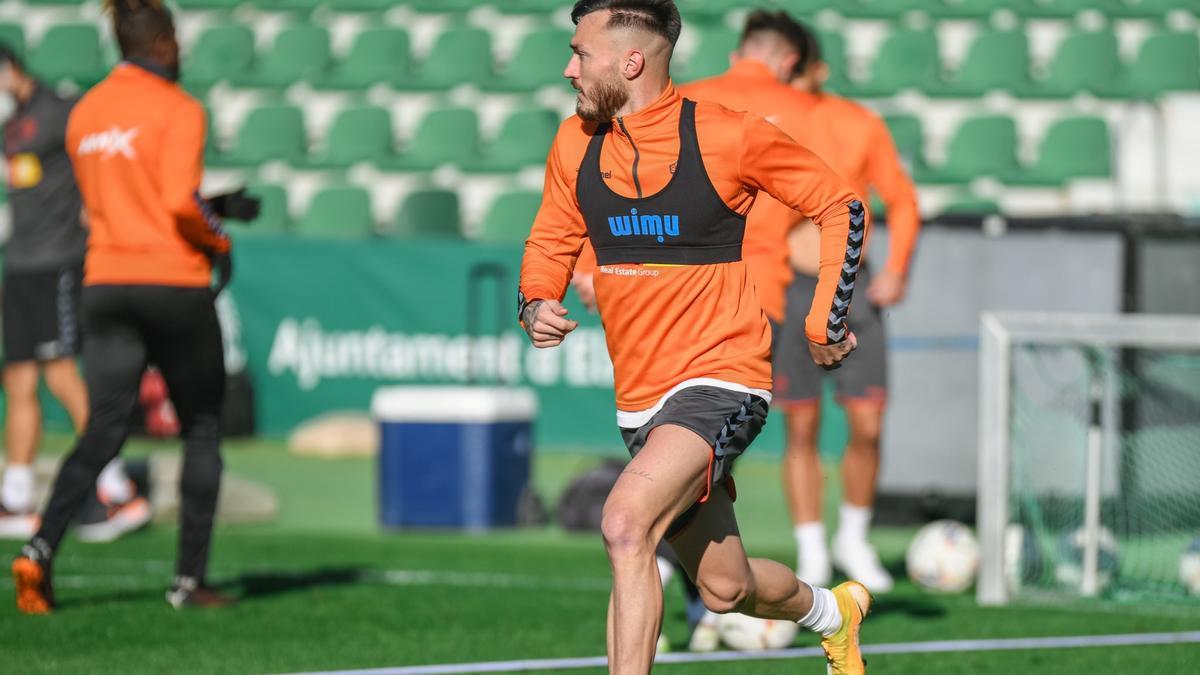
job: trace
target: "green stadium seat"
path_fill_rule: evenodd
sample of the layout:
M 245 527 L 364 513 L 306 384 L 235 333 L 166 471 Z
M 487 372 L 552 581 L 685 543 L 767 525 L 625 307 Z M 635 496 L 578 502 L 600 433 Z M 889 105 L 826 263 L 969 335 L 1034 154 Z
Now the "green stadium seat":
M 412 69 L 409 32 L 401 28 L 380 27 L 365 29 L 357 35 L 346 57 L 333 65 L 326 75 L 313 81 L 318 88 L 340 89 L 364 89 L 381 82 L 390 82 L 410 77 Z
M 1175 91 L 1192 91 L 1200 89 L 1200 39 L 1195 32 L 1166 32 L 1153 35 L 1145 39 L 1140 46 L 1137 58 L 1128 70 L 1123 84 L 1106 93 L 1121 98 L 1132 96 L 1142 98 L 1154 98 L 1164 93 Z
M 525 36 L 519 46 L 512 60 L 499 76 L 480 83 L 485 90 L 498 91 L 532 91 L 545 86 L 556 85 L 567 86 L 563 73 L 571 54 L 570 47 L 571 33 L 563 29 L 550 28 L 535 31 Z
M 857 87 L 857 93 L 862 96 L 873 97 L 890 96 L 903 89 L 911 88 L 923 89 L 932 85 L 940 68 L 936 35 L 933 31 L 922 30 L 898 29 L 886 38 L 872 64 L 868 80 Z
M 910 173 L 917 175 L 924 171 L 926 167 L 923 130 L 920 118 L 914 115 L 902 114 L 885 116 L 884 120 L 889 130 L 898 153 L 902 159 L 908 166 Z
M 493 5 L 501 12 L 515 14 L 549 14 L 563 9 L 568 6 L 560 0 L 506 0 Z
M 841 7 L 841 3 L 836 0 L 774 0 L 770 3 L 772 8 L 783 10 L 799 18 L 803 18 L 808 17 L 824 9 Z
M 1120 9 L 1123 4 L 1122 0 L 1028 0 L 1021 9 L 1023 16 L 1054 18 L 1070 18 L 1083 11 L 1094 10 L 1109 14 Z
M 931 94 L 961 97 L 977 97 L 993 90 L 1019 91 L 1030 87 L 1029 74 L 1030 59 L 1028 39 L 1023 30 L 1011 31 L 991 31 L 983 33 L 972 44 L 962 65 L 952 77 L 929 90 Z
M 740 37 L 738 33 L 724 26 L 715 26 L 702 29 L 697 48 L 675 78 L 681 82 L 700 80 L 722 74 L 730 67 L 730 54 L 736 50 Z
M 300 14 L 311 12 L 321 6 L 328 4 L 326 0 L 254 0 L 254 5 L 258 8 L 265 11 L 295 12 Z
M 429 90 L 448 89 L 465 84 L 478 84 L 486 81 L 492 77 L 491 34 L 481 28 L 454 28 L 439 34 L 432 49 L 413 74 L 401 74 L 391 82 L 395 88 L 409 90 Z
M 1196 5 L 1195 0 L 1124 0 L 1111 12 L 1114 16 L 1123 17 L 1150 18 L 1161 18 L 1169 12 L 1179 10 L 1189 11 L 1194 15 L 1200 15 L 1200 8 Z
M 288 212 L 287 193 L 285 188 L 279 185 L 267 184 L 260 184 L 247 185 L 247 195 L 261 199 L 260 212 L 259 217 L 251 221 L 230 220 L 230 223 L 244 227 L 241 231 L 249 235 L 275 235 L 287 233 L 290 220 Z
M 231 10 L 243 4 L 247 4 L 247 0 L 178 0 L 179 7 L 185 10 Z
M 330 36 L 325 28 L 313 25 L 301 24 L 289 26 L 279 32 L 270 50 L 257 61 L 254 68 L 235 81 L 241 86 L 283 88 L 305 79 L 319 79 L 328 67 L 330 59 Z
M 431 111 L 422 120 L 400 156 L 385 164 L 386 168 L 405 171 L 427 171 L 444 164 L 469 162 L 479 154 L 479 140 L 478 119 L 474 110 L 467 108 L 450 108 Z
M 1031 0 L 941 0 L 941 2 L 933 5 L 930 10 L 933 15 L 945 18 L 984 18 L 1000 10 L 1009 10 L 1020 13 L 1021 9 Z
M 533 221 L 540 207 L 542 195 L 536 192 L 522 191 L 501 194 L 490 205 L 481 226 L 480 238 L 485 241 L 508 242 L 524 241 L 529 235 Z
M 313 196 L 304 215 L 296 224 L 296 233 L 302 236 L 326 238 L 362 238 L 371 236 L 375 231 L 374 221 L 371 210 L 371 202 L 369 194 L 365 189 L 354 186 L 331 186 L 323 189 Z
M 194 45 L 182 59 L 183 68 L 181 80 L 185 87 L 208 87 L 220 81 L 235 78 L 249 71 L 254 59 L 254 32 L 249 26 L 238 24 L 211 26 L 201 34 Z
M 507 117 L 495 141 L 478 158 L 462 163 L 462 168 L 469 171 L 492 172 L 514 171 L 527 166 L 544 165 L 549 150 L 560 123 L 558 113 L 545 109 L 517 110 Z
M 303 163 L 307 153 L 307 144 L 303 115 L 300 109 L 291 105 L 268 105 L 251 110 L 238 129 L 236 145 L 231 151 L 218 159 L 220 164 L 239 166 L 253 166 L 269 161 L 285 161 L 293 163 Z
M 939 4 L 936 0 L 844 0 L 836 5 L 838 12 L 849 17 L 888 19 L 894 19 L 907 12 L 916 10 L 929 11 Z
M 340 12 L 358 12 L 375 13 L 388 11 L 398 5 L 403 4 L 402 0 L 336 0 L 336 9 Z
M 1060 186 L 1069 180 L 1079 178 L 1106 178 L 1111 176 L 1111 142 L 1107 124 L 1103 118 L 1087 116 L 1061 118 L 1051 125 L 1041 143 L 1037 162 L 1025 172 L 1006 181 L 1015 185 Z
M 407 0 L 407 5 L 414 10 L 423 13 L 459 13 L 469 11 L 482 4 L 479 0 Z
M 391 113 L 384 108 L 373 106 L 363 106 L 344 109 L 337 115 L 326 137 L 324 150 L 312 160 L 312 165 L 329 168 L 344 168 L 360 162 L 384 163 L 395 157 Z
M 934 170 L 924 173 L 921 177 L 922 183 L 965 183 L 984 176 L 1005 178 L 1018 174 L 1017 148 L 1018 144 L 1017 127 L 1012 117 L 997 115 L 987 115 L 967 119 L 959 127 L 948 145 L 945 162 Z
M 745 8 L 746 2 L 739 0 L 676 0 L 682 18 L 686 21 L 705 21 L 722 18 L 731 10 Z
M 412 193 L 405 199 L 397 213 L 390 234 L 398 236 L 419 237 L 442 237 L 461 238 L 461 219 L 457 192 L 440 190 L 427 190 Z
M 24 5 L 43 6 L 77 6 L 83 3 L 86 0 L 23 0 Z
M 26 50 L 25 37 L 23 25 L 16 23 L 0 23 L 0 43 L 12 50 L 19 55 L 24 55 Z
M 954 196 L 942 209 L 942 214 L 977 215 L 992 215 L 1001 213 L 1001 208 L 994 200 L 979 196 L 970 192 L 963 192 Z
M 1117 81 L 1121 71 L 1118 53 L 1117 35 L 1109 31 L 1080 32 L 1069 35 L 1060 46 L 1055 56 L 1047 78 L 1023 88 L 1017 93 L 1021 96 L 1033 98 L 1046 97 L 1050 98 L 1069 97 L 1084 91 L 1099 93 L 1110 87 Z
M 50 26 L 28 58 L 28 65 L 31 71 L 47 82 L 54 83 L 64 80 L 70 80 L 82 87 L 89 87 L 104 78 L 108 69 L 99 31 L 94 24 L 57 24 Z

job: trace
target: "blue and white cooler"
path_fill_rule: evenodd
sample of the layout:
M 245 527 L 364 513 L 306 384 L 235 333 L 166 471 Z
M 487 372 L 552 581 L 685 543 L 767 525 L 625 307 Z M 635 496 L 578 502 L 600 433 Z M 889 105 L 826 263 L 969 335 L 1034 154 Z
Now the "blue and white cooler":
M 381 524 L 387 528 L 451 528 L 484 529 L 516 525 L 520 498 L 531 477 L 532 424 L 537 412 L 537 398 L 530 389 L 502 387 L 438 387 L 404 386 L 378 389 L 373 396 L 372 413 L 380 425 L 379 488 Z

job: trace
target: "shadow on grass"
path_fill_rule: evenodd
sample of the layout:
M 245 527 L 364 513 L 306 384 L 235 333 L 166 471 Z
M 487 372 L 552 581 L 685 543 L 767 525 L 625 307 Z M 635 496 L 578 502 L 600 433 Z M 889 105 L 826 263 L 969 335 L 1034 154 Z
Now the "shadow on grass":
M 301 592 L 321 587 L 347 586 L 362 582 L 370 573 L 369 569 L 357 567 L 336 567 L 302 571 L 261 571 L 246 573 L 220 583 L 218 587 L 221 591 L 229 593 L 242 600 L 254 600 L 276 596 L 294 592 Z

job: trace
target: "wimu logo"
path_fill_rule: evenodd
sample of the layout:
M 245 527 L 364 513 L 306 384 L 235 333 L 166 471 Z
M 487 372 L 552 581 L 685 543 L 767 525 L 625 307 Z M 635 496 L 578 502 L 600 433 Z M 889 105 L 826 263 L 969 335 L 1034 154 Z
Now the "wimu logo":
M 659 243 L 663 243 L 666 237 L 678 237 L 680 233 L 679 219 L 678 215 L 639 215 L 637 209 L 630 209 L 630 215 L 622 216 L 608 217 L 608 222 L 612 235 L 616 237 L 633 236 L 654 236 Z

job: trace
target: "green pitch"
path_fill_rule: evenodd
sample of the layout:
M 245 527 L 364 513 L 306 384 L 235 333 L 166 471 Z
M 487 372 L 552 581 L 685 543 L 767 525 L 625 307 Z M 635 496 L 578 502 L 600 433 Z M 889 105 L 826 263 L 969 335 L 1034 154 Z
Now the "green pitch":
M 374 525 L 374 464 L 365 460 L 314 460 L 291 457 L 272 443 L 237 443 L 227 447 L 228 470 L 272 485 L 279 493 L 283 512 L 275 524 L 221 527 L 215 539 L 211 577 L 244 600 L 229 610 L 176 612 L 165 604 L 162 593 L 172 574 L 174 528 L 157 528 L 106 546 L 68 541 L 56 563 L 60 612 L 48 618 L 17 615 L 10 586 L 0 586 L 0 636 L 7 672 L 89 672 L 116 668 L 133 672 L 278 672 L 504 660 L 596 656 L 603 652 L 608 570 L 597 536 L 570 536 L 552 529 L 473 536 L 454 534 L 383 534 Z M 863 633 L 866 643 L 1200 630 L 1200 612 L 1184 607 L 1134 607 L 1099 611 L 1081 605 L 979 609 L 970 596 L 932 596 L 902 582 L 896 592 L 880 599 Z M 875 656 L 871 668 L 878 673 L 1009 673 L 1186 672 L 1200 660 L 1200 645 Z M 794 554 L 773 463 L 747 458 L 739 469 L 739 514 L 751 552 L 789 562 Z M 824 673 L 823 660 L 661 666 L 656 673 Z M 570 477 L 597 460 L 549 455 L 538 462 L 538 488 L 551 501 Z M 680 650 L 687 632 L 679 589 L 667 589 L 666 634 Z M 876 541 L 896 572 L 910 531 L 882 531 Z M 803 633 L 796 646 L 814 646 L 817 640 Z M 13 555 L 19 545 L 8 541 L 0 551 Z

